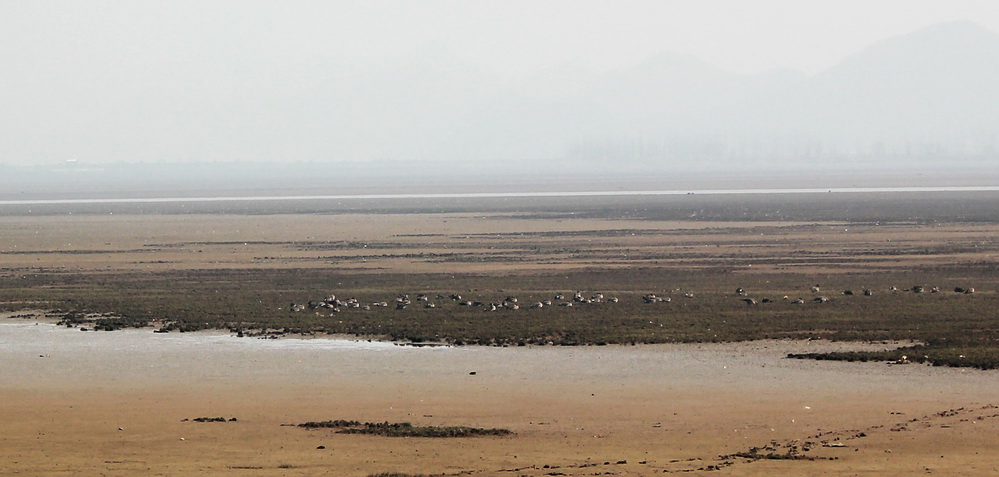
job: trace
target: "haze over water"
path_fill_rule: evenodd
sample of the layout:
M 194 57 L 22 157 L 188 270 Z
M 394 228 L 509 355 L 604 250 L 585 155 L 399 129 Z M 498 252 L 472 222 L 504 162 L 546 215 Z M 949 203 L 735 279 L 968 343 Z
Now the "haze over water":
M 369 2 L 298 2 L 293 8 L 264 1 L 212 2 L 4 3 L 0 8 L 0 51 L 7 63 L 0 77 L 0 118 L 0 188 L 9 192 L 33 185 L 57 190 L 78 180 L 90 184 L 116 180 L 136 189 L 169 188 L 179 183 L 234 184 L 257 179 L 320 180 L 336 186 L 388 175 L 485 185 L 508 177 L 587 178 L 704 173 L 731 175 L 796 173 L 799 177 L 834 171 L 960 171 L 995 177 L 999 166 L 999 5 L 985 0 L 942 2 L 791 2 L 786 0 L 685 2 L 632 1 L 616 2 L 408 2 L 384 0 Z
M 539 192 L 440 193 L 329 195 L 287 196 L 241 196 L 110 198 L 0 200 L 0 205 L 90 204 L 113 203 L 163 203 L 198 202 L 274 201 L 317 200 L 384 199 L 425 199 L 500 198 L 588 197 L 635 196 L 661 196 L 694 194 L 711 195 L 756 194 L 872 193 L 885 192 L 976 192 L 999 191 L 999 186 L 965 186 L 961 187 L 896 187 L 805 189 L 732 189 L 686 190 L 642 190 Z

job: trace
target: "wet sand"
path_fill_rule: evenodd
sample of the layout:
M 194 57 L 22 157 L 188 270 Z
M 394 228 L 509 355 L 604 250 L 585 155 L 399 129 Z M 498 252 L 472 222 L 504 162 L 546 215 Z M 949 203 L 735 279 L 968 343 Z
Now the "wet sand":
M 154 334 L 149 330 L 86 333 L 45 323 L 0 318 L 0 475 L 366 475 L 385 472 L 467 475 L 647 475 L 691 471 L 716 475 L 986 475 L 999 473 L 999 372 L 906 365 L 788 360 L 785 354 L 858 346 L 820 342 L 771 341 L 721 344 L 571 347 L 415 348 L 363 341 L 238 339 L 223 333 Z M 824 195 L 800 201 L 769 197 L 717 200 L 706 198 L 554 199 L 541 211 L 524 199 L 485 206 L 428 201 L 411 204 L 296 203 L 124 205 L 28 206 L 0 210 L 4 268 L 15 301 L 20 279 L 44 273 L 91 279 L 137 272 L 334 269 L 338 278 L 383 292 L 379 274 L 480 274 L 518 279 L 565 270 L 676 270 L 678 275 L 725 267 L 740 281 L 785 280 L 768 294 L 817 273 L 827 282 L 858 287 L 879 272 L 884 285 L 923 282 L 912 270 L 934 270 L 945 265 L 946 283 L 976 283 L 978 300 L 992 299 L 994 274 L 978 265 L 995 263 L 994 192 L 956 196 Z M 454 439 L 385 438 L 281 426 L 330 418 L 508 428 L 513 436 Z M 725 456 L 772 444 L 777 454 L 812 441 L 809 460 L 754 460 Z M 732 292 L 728 275 L 708 273 L 697 282 L 706 295 Z M 76 286 L 71 280 L 44 297 L 57 301 L 27 306 L 58 306 L 61 291 Z M 198 424 L 189 419 L 219 416 L 238 421 Z M 884 202 L 897 205 L 881 223 Z M 633 292 L 665 286 L 640 282 Z M 934 224 L 933 217 L 961 217 Z
M 824 342 L 769 341 L 729 344 L 517 348 L 412 348 L 377 342 L 318 339 L 258 340 L 219 333 L 155 334 L 146 329 L 95 333 L 30 321 L 0 320 L 0 423 L 0 475 L 364 475 L 387 472 L 493 475 L 589 475 L 644 475 L 721 467 L 717 475 L 837 475 L 990 474 L 999 467 L 999 408 L 999 376 L 996 372 L 878 363 L 840 363 L 782 359 L 787 353 L 851 346 Z M 395 438 L 335 434 L 330 430 L 309 430 L 281 425 L 329 418 L 509 428 L 514 436 L 453 439 Z M 794 440 L 815 442 L 811 460 L 751 460 L 721 456 L 776 442 L 780 445 Z M 183 420 L 204 417 L 238 418 L 237 422 L 199 423 Z M 822 448 L 821 441 L 844 446 Z

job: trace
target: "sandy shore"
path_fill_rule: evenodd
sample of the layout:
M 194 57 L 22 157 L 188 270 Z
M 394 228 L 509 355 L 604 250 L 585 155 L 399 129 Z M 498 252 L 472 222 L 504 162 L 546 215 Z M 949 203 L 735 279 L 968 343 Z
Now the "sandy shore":
M 999 408 L 999 380 L 995 372 L 877 363 L 840 363 L 782 359 L 788 353 L 845 346 L 819 342 L 772 341 L 732 344 L 559 348 L 412 348 L 377 342 L 317 339 L 256 340 L 216 333 L 154 334 L 144 329 L 95 334 L 26 320 L 0 320 L 0 423 L 0 475 L 176 475 L 195 474 L 278 475 L 363 475 L 386 472 L 498 475 L 644 475 L 721 467 L 717 475 L 837 475 L 990 474 L 999 467 Z M 456 439 L 429 439 L 339 435 L 327 430 L 312 431 L 281 425 L 330 418 L 509 428 L 514 436 Z M 751 460 L 721 457 L 771 443 L 813 442 L 812 460 Z M 236 417 L 236 422 L 202 424 L 183 420 L 206 416 Z

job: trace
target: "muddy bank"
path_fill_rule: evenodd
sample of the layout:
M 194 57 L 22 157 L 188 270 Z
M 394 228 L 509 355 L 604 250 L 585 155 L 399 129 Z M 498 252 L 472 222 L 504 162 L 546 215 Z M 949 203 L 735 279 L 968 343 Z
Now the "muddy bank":
M 768 475 L 775 472 L 837 475 L 849 469 L 903 476 L 928 468 L 951 474 L 995 465 L 994 434 L 999 428 L 990 404 L 999 401 L 999 385 L 994 372 L 876 363 L 835 363 L 783 359 L 787 353 L 821 349 L 855 349 L 856 344 L 794 341 L 601 347 L 413 348 L 360 340 L 294 339 L 264 340 L 237 338 L 226 333 L 155 334 L 145 329 L 86 333 L 49 324 L 6 320 L 0 323 L 0 386 L 5 398 L 0 410 L 5 445 L 0 448 L 0 472 L 45 475 L 63 473 L 130 475 L 145 473 L 230 475 L 253 469 L 263 475 L 364 475 L 379 472 L 496 474 L 513 469 L 524 475 L 590 475 L 596 471 L 635 476 L 719 466 L 730 475 Z M 425 426 L 468 426 L 511 429 L 511 436 L 448 440 L 349 435 L 287 427 L 281 424 L 331 419 L 407 422 Z M 757 460 L 730 456 L 757 447 L 772 446 L 782 452 L 791 441 L 813 443 L 810 460 Z M 191 422 L 196 416 L 225 416 L 239 420 L 222 423 Z

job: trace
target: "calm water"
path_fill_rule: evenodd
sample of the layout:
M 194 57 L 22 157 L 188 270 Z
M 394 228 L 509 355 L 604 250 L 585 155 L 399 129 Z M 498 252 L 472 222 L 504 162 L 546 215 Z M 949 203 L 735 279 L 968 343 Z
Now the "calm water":
M 148 329 L 125 329 L 112 332 L 83 332 L 78 329 L 31 321 L 18 321 L 8 322 L 0 321 L 0 349 L 9 351 L 22 348 L 25 352 L 42 354 L 70 350 L 93 348 L 140 351 L 150 346 L 160 346 L 180 350 L 201 348 L 209 346 L 217 350 L 250 348 L 264 350 L 278 349 L 357 350 L 385 350 L 389 349 L 412 350 L 442 349 L 433 347 L 419 348 L 398 345 L 392 342 L 329 338 L 290 338 L 274 339 L 240 338 L 226 332 L 168 333 L 154 333 Z
M 830 188 L 822 189 L 812 188 L 790 189 L 725 189 L 679 190 L 611 191 L 518 192 L 384 194 L 330 195 L 283 196 L 240 196 L 194 197 L 124 198 L 58 199 L 0 200 L 0 205 L 86 204 L 115 203 L 160 203 L 205 202 L 268 201 L 379 199 L 452 199 L 475 198 L 533 198 L 556 197 L 599 197 L 622 196 L 661 196 L 695 194 L 708 195 L 761 194 L 858 193 L 923 192 L 976 192 L 999 191 L 999 186 L 968 186 L 964 187 L 894 187 L 872 188 Z
M 570 347 L 445 347 L 417 348 L 376 341 L 320 338 L 268 340 L 236 337 L 224 332 L 172 333 L 158 334 L 148 329 L 132 329 L 109 332 L 85 332 L 48 323 L 0 319 L 0 389 L 31 383 L 58 385 L 72 380 L 92 385 L 142 383 L 184 383 L 192 380 L 236 383 L 265 378 L 268 382 L 307 383 L 334 380 L 360 382 L 378 376 L 400 381 L 445 378 L 476 386 L 489 382 L 497 386 L 523 381 L 566 385 L 584 383 L 596 385 L 654 383 L 693 386 L 716 386 L 726 383 L 764 389 L 792 385 L 801 390 L 828 390 L 834 381 L 848 389 L 865 380 L 872 389 L 888 386 L 920 388 L 926 378 L 941 379 L 957 387 L 986 386 L 993 396 L 999 383 L 991 372 L 912 365 L 892 367 L 882 363 L 853 363 L 784 359 L 786 353 L 851 348 L 884 349 L 885 345 L 794 341 L 762 341 L 745 343 Z

